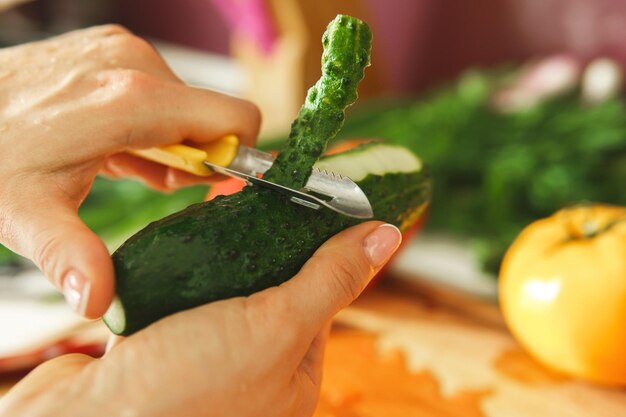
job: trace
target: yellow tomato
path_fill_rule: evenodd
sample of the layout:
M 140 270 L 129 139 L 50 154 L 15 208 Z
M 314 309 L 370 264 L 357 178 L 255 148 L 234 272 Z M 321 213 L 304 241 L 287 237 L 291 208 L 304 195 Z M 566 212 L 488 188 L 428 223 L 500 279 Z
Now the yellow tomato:
M 626 207 L 598 205 L 580 206 L 562 210 L 552 216 L 533 223 L 523 230 L 511 246 L 505 256 L 500 274 L 499 289 L 500 302 L 505 319 L 514 336 L 540 361 L 552 368 L 574 376 L 609 385 L 626 385 Z

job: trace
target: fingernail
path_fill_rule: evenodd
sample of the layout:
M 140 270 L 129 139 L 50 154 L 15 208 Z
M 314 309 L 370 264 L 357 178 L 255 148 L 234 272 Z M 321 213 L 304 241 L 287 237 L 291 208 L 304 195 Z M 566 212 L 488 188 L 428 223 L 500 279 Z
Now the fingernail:
M 75 271 L 70 271 L 65 277 L 63 281 L 63 293 L 67 303 L 76 313 L 84 316 L 85 314 L 89 295 L 90 285 L 89 281 L 81 274 Z
M 175 172 L 173 169 L 167 169 L 164 181 L 165 186 L 169 189 L 175 189 L 177 184 L 177 180 Z
M 120 176 L 124 174 L 123 170 L 118 164 L 111 160 L 107 160 L 106 163 L 106 167 L 109 171 L 115 175 Z
M 394 253 L 401 243 L 402 237 L 401 233 L 398 228 L 390 224 L 383 224 L 377 228 L 366 237 L 364 241 L 364 251 L 372 266 L 377 267 L 381 266 Z

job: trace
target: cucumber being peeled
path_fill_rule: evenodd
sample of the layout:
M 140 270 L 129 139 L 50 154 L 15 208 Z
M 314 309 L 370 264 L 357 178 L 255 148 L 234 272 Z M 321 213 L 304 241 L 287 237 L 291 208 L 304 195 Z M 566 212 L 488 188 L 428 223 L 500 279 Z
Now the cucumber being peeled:
M 116 299 L 103 318 L 113 333 L 128 335 L 169 314 L 216 300 L 247 295 L 281 283 L 294 276 L 319 246 L 336 233 L 361 221 L 325 209 L 315 210 L 291 203 L 288 198 L 269 190 L 256 187 L 246 187 L 241 192 L 195 205 L 149 225 L 132 237 L 113 254 L 116 277 Z M 299 188 L 305 183 L 315 162 L 319 167 L 351 177 L 368 196 L 376 219 L 392 223 L 405 230 L 418 219 L 429 199 L 430 181 L 419 159 L 405 148 L 381 143 L 370 143 L 342 153 L 318 159 L 343 124 L 343 112 L 356 98 L 356 88 L 369 61 L 371 34 L 366 24 L 355 18 L 340 15 L 330 23 L 323 39 L 325 49 L 322 61 L 322 77 L 309 91 L 306 102 L 292 127 L 292 132 L 284 150 L 280 153 L 265 178 L 289 187 Z

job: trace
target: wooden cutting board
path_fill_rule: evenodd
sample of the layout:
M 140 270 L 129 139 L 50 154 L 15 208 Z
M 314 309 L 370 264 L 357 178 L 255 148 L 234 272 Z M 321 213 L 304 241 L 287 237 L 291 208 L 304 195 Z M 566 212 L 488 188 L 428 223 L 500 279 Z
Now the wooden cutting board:
M 396 280 L 388 280 L 369 290 L 349 308 L 340 313 L 333 328 L 326 353 L 325 372 L 320 401 L 315 417 L 472 417 L 476 416 L 495 417 L 613 417 L 626 416 L 626 390 L 600 387 L 560 375 L 543 367 L 526 354 L 507 332 L 496 305 L 491 302 L 478 300 L 440 288 L 419 286 Z

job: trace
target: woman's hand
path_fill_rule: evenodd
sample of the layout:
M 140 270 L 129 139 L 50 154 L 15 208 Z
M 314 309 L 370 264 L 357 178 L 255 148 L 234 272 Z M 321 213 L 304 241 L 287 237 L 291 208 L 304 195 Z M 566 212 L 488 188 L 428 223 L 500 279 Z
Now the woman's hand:
M 374 275 L 398 247 L 402 236 L 395 227 L 374 222 L 368 222 L 342 232 L 325 243 L 292 279 L 283 284 L 247 297 L 216 302 L 170 316 L 123 340 L 98 361 L 83 355 L 66 355 L 48 362 L 34 371 L 12 390 L 0 405 L 0 416 L 22 417 L 55 416 L 181 416 L 270 417 L 309 416 L 313 413 L 320 388 L 322 358 L 331 318 L 356 298 Z
M 213 92 L 186 86 L 172 72 L 154 49 L 146 42 L 118 26 L 109 25 L 74 32 L 48 40 L 0 50 L 0 242 L 16 252 L 33 260 L 54 284 L 63 291 L 70 305 L 78 312 L 92 318 L 103 315 L 110 303 L 114 291 L 113 270 L 109 254 L 102 241 L 77 217 L 77 209 L 87 194 L 96 174 L 100 171 L 116 176 L 137 176 L 153 187 L 164 190 L 189 182 L 191 176 L 126 154 L 126 150 L 176 143 L 184 140 L 209 141 L 230 133 L 236 134 L 248 145 L 254 144 L 261 120 L 257 108 L 250 103 Z

